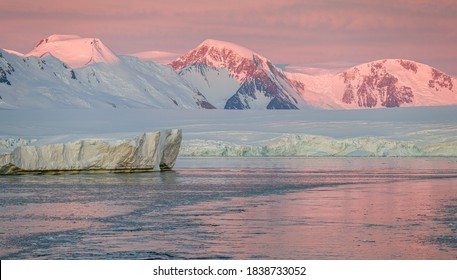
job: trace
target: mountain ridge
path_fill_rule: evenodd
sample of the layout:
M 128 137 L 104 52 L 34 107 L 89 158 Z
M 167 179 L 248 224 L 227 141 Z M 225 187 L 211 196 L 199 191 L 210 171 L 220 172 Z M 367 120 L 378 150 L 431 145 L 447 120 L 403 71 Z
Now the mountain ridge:
M 453 105 L 457 104 L 457 91 L 455 87 L 456 79 L 431 66 L 410 60 L 402 59 L 383 59 L 357 65 L 339 73 L 335 74 L 310 75 L 295 73 L 286 73 L 289 77 L 301 81 L 305 86 L 306 95 L 304 95 L 306 100 L 321 107 L 327 107 L 333 109 L 383 108 L 413 106 L 434 106 Z
M 197 109 L 210 106 L 205 97 L 191 90 L 179 76 L 169 67 L 151 62 L 145 62 L 133 57 L 119 57 L 119 61 L 115 64 L 95 63 L 79 68 L 73 68 L 52 55 L 46 55 L 40 58 L 34 56 L 22 57 L 0 50 L 0 108 L 12 109 L 17 108 L 137 108 Z
M 100 98 L 110 106 L 143 106 L 155 108 L 258 109 L 304 109 L 312 107 L 322 109 L 355 109 L 418 106 L 441 106 L 457 104 L 457 82 L 455 78 L 431 66 L 407 59 L 383 59 L 357 65 L 335 74 L 323 71 L 314 75 L 283 71 L 265 57 L 252 50 L 230 42 L 208 39 L 165 66 L 137 58 L 115 54 L 98 38 L 83 38 L 79 36 L 55 34 L 42 39 L 30 53 L 23 54 L 10 50 L 0 51 L 0 107 L 11 108 L 26 106 L 44 107 L 65 104 L 78 107 L 100 106 Z M 153 56 L 171 54 L 166 52 L 148 53 Z

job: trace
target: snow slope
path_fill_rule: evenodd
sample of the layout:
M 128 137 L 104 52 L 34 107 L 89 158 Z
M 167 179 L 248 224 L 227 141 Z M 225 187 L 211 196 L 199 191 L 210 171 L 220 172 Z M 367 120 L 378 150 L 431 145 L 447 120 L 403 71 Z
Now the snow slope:
M 131 56 L 139 58 L 146 61 L 152 61 L 159 64 L 168 64 L 174 60 L 178 57 L 179 57 L 179 54 L 170 52 L 162 51 L 156 51 L 152 50 L 154 51 L 147 51 L 128 54 L 128 56 Z
M 82 108 L 119 107 L 150 108 L 184 108 L 193 109 L 209 106 L 204 96 L 193 91 L 170 67 L 140 60 L 136 58 L 124 56 L 120 57 L 115 64 L 101 63 L 93 63 L 84 67 L 74 69 L 51 54 L 46 54 L 40 58 L 34 56 L 22 57 L 0 50 L 0 108 Z
M 182 69 L 179 73 L 181 77 L 185 80 L 194 91 L 202 93 L 213 106 L 220 109 L 224 108 L 228 100 L 240 87 L 240 83 L 227 69 L 223 68 L 210 67 L 203 64 L 193 64 Z

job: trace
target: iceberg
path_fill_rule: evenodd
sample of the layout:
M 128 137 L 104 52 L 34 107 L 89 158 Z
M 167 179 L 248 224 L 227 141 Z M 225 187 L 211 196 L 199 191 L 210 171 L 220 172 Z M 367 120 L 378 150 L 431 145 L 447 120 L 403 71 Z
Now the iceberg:
M 39 146 L 27 145 L 17 147 L 11 152 L 0 156 L 0 174 L 44 173 L 75 172 L 85 171 L 102 172 L 128 172 L 168 170 L 172 169 L 177 159 L 182 139 L 182 133 L 180 129 L 170 129 L 156 132 L 148 132 L 132 139 L 111 140 L 101 139 L 85 139 L 67 143 L 48 144 Z

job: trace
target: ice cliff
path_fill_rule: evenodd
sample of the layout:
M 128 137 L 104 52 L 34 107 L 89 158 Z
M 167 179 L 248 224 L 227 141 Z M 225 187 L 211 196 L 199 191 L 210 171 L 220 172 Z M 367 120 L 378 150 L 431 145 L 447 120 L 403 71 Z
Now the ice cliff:
M 28 172 L 34 172 L 38 173 L 68 171 L 104 171 L 125 172 L 159 170 L 168 170 L 172 169 L 176 161 L 180 147 L 182 138 L 182 132 L 178 129 L 171 129 L 157 132 L 149 132 L 132 139 L 112 140 L 90 139 L 80 140 L 64 144 L 51 144 L 39 146 L 28 145 L 16 147 L 11 153 L 0 155 L 0 174 L 18 174 Z
M 180 156 L 198 156 L 251 157 L 259 157 L 278 156 L 282 157 L 301 156 L 306 157 L 325 156 L 388 157 L 409 157 L 440 156 L 457 157 L 457 142 L 449 142 L 421 145 L 420 142 L 386 139 L 375 137 L 362 137 L 338 139 L 330 137 L 316 135 L 296 134 L 284 134 L 279 137 L 258 143 L 252 144 L 245 144 L 222 141 L 208 140 L 195 140 L 185 141 L 181 149 Z

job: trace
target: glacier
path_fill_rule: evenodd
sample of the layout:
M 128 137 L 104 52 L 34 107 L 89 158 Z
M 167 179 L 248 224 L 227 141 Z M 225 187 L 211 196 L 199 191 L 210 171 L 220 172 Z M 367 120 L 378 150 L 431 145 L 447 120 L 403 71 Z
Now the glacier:
M 248 110 L 244 111 L 216 110 L 162 110 L 140 109 L 109 109 L 13 110 L 0 110 L 0 154 L 9 153 L 21 146 L 42 146 L 61 143 L 69 143 L 85 139 L 133 139 L 144 131 L 159 131 L 173 128 L 182 129 L 182 136 L 172 135 L 160 134 L 159 142 L 164 141 L 175 148 L 182 138 L 179 156 L 372 156 L 398 157 L 403 156 L 415 157 L 432 156 L 457 157 L 457 105 L 447 107 L 423 107 L 359 110 L 326 111 L 322 110 L 299 111 L 295 110 L 285 111 Z M 162 168 L 170 167 L 167 145 L 163 144 Z M 160 170 L 161 162 L 155 161 L 153 169 Z
M 161 170 L 168 170 L 172 169 L 176 161 L 180 148 L 183 132 L 179 129 L 169 129 L 155 132 L 148 132 L 131 139 L 83 139 L 67 143 L 56 143 L 44 145 L 28 145 L 33 141 L 2 141 L 3 143 L 19 145 L 12 152 L 0 155 L 0 174 L 43 173 L 70 171 L 102 171 L 127 172 Z
M 457 157 L 457 142 L 433 144 L 421 146 L 412 141 L 400 141 L 386 139 L 382 139 L 375 137 L 362 137 L 339 139 L 317 135 L 295 134 L 285 134 L 281 136 L 258 144 L 243 144 L 231 142 L 211 140 L 191 140 L 183 143 L 180 156 L 208 157 L 320 157 L 415 157 L 436 156 Z

